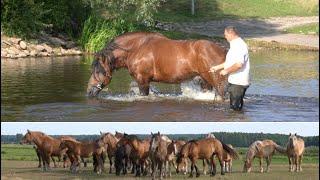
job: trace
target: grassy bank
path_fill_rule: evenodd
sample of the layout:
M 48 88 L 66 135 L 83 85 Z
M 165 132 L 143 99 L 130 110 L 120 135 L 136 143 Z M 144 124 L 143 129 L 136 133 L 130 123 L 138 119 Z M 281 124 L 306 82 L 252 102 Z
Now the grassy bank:
M 271 17 L 294 16 L 317 16 L 319 11 L 318 10 L 319 5 L 317 0 L 311 0 L 307 1 L 301 0 L 234 0 L 197 0 L 195 6 L 195 14 L 193 17 L 191 14 L 191 2 L 184 0 L 168 0 L 167 2 L 163 3 L 156 15 L 156 19 L 161 21 L 172 22 L 195 21 L 204 21 L 220 19 L 227 18 L 266 18 Z
M 308 34 L 319 35 L 319 23 L 313 23 L 309 24 L 300 26 L 298 26 L 286 29 L 285 32 L 289 33 L 302 34 Z

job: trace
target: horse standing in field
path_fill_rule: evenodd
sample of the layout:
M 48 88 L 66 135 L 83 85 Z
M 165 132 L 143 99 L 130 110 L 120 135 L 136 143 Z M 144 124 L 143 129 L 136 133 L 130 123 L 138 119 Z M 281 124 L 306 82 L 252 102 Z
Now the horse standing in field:
M 49 136 L 42 132 L 37 131 L 33 131 L 27 130 L 27 132 L 24 136 L 21 141 L 21 143 L 33 143 L 37 146 L 36 151 L 40 154 L 41 160 L 39 159 L 40 162 L 42 159 L 43 167 L 44 172 L 50 168 L 50 158 L 52 158 L 55 167 L 57 167 L 54 160 L 53 156 L 56 156 L 60 158 L 64 156 L 66 154 L 67 148 L 61 149 L 59 148 L 61 141 L 60 139 L 56 139 L 50 136 Z M 66 138 L 68 137 L 63 137 Z
M 274 155 L 275 151 L 277 151 L 281 153 L 285 153 L 286 151 L 287 150 L 283 148 L 275 143 L 274 141 L 270 140 L 265 140 L 261 141 L 256 141 L 250 145 L 248 150 L 246 154 L 246 159 L 244 163 L 243 171 L 246 172 L 251 172 L 252 167 L 252 163 L 255 157 L 259 158 L 260 162 L 260 171 L 262 174 L 263 170 L 262 163 L 262 159 L 265 158 L 267 163 L 267 170 L 265 171 L 269 172 L 272 156 Z
M 206 162 L 210 162 L 210 171 L 213 176 L 216 174 L 216 167 L 214 159 L 214 156 L 217 156 L 218 159 L 220 164 L 221 170 L 221 175 L 224 175 L 223 162 L 223 154 L 224 150 L 228 152 L 234 159 L 238 159 L 238 154 L 232 149 L 228 146 L 217 139 L 215 138 L 206 138 L 204 139 L 196 140 L 192 140 L 186 143 L 182 148 L 178 156 L 177 161 L 178 165 L 177 170 L 178 173 L 182 168 L 183 163 L 188 157 L 191 161 L 191 168 L 190 177 L 193 177 L 193 171 L 195 168 L 196 172 L 196 177 L 200 176 L 196 163 L 198 159 L 202 159 L 208 161 Z
M 292 172 L 294 171 L 294 164 L 295 166 L 295 172 L 302 171 L 301 165 L 303 154 L 305 150 L 305 145 L 304 140 L 298 137 L 297 138 L 297 134 L 291 134 L 290 132 L 289 137 L 289 141 L 287 144 L 287 153 L 286 151 L 289 161 L 289 171 Z
M 102 170 L 101 166 L 102 162 L 102 158 L 96 156 L 96 155 L 100 155 L 105 151 L 103 147 L 102 148 L 98 146 L 97 141 L 81 142 L 73 140 L 63 140 L 60 145 L 59 148 L 61 149 L 68 148 L 69 153 L 68 154 L 70 158 L 71 160 L 72 158 L 71 172 L 75 173 L 80 165 L 80 160 L 83 158 L 88 158 L 92 156 L 94 157 L 94 166 L 95 170 L 99 167 L 100 167 L 98 172 L 99 174 Z
M 119 140 L 119 139 L 115 137 L 115 136 L 110 133 L 104 133 L 100 132 L 100 141 L 102 141 L 106 146 L 107 144 L 107 152 L 106 150 L 108 157 L 110 165 L 109 172 L 110 173 L 112 173 L 113 159 L 117 146 L 117 144 Z
M 151 175 L 154 180 L 156 175 L 157 169 L 161 170 L 159 176 L 161 180 L 163 176 L 163 169 L 165 169 L 165 173 L 164 171 L 165 177 L 167 173 L 166 170 L 166 161 L 167 153 L 168 141 L 171 142 L 168 137 L 164 137 L 160 135 L 160 131 L 156 134 L 151 133 L 151 140 L 150 145 L 149 156 L 151 160 L 152 173 Z
M 209 72 L 210 67 L 225 62 L 226 52 L 223 48 L 210 41 L 204 40 L 171 40 L 159 33 L 143 32 L 134 32 L 132 33 L 126 33 L 117 37 L 107 44 L 105 48 L 95 54 L 92 66 L 92 73 L 88 83 L 87 92 L 89 96 L 96 96 L 106 86 L 110 83 L 113 71 L 120 68 L 126 68 L 138 84 L 140 94 L 145 96 L 149 94 L 150 82 L 179 83 L 191 79 L 196 76 L 200 76 L 208 85 L 208 87 L 215 88 L 220 96 L 224 97 L 224 92 L 228 77 L 219 75 L 219 71 L 214 73 Z
M 181 140 L 172 140 L 172 141 L 168 146 L 167 150 L 166 163 L 167 163 L 166 167 L 168 168 L 169 175 L 171 178 L 171 166 L 175 167 L 176 170 L 177 168 L 177 167 L 175 163 L 175 159 L 177 155 L 178 155 L 182 147 L 186 142 Z M 186 173 L 187 173 L 187 162 L 186 160 L 185 165 L 182 169 L 183 172 Z
M 123 138 L 121 139 L 120 140 L 118 143 L 124 145 L 129 144 L 132 148 L 132 153 L 131 151 L 133 158 L 133 162 L 135 165 L 136 171 L 135 169 L 136 176 L 141 176 L 141 174 L 142 172 L 145 176 L 147 172 L 145 167 L 148 163 L 149 152 L 150 146 L 150 139 L 140 140 L 137 136 L 133 135 L 124 134 Z
M 230 154 L 229 155 L 227 151 L 224 151 L 223 156 L 223 163 L 224 171 L 227 172 L 231 172 L 232 170 L 232 156 Z M 208 133 L 206 136 L 206 138 L 215 138 L 214 134 L 212 133 Z M 233 149 L 233 146 L 230 144 L 228 144 L 226 145 Z M 203 163 L 205 163 L 204 161 Z

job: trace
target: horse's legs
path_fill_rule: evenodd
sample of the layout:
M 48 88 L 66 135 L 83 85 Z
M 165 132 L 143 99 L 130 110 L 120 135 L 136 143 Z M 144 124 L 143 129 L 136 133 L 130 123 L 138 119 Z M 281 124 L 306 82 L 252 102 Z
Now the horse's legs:
M 221 152 L 219 155 L 218 153 L 218 157 L 217 155 L 219 162 L 221 171 L 221 175 L 224 175 L 225 174 L 223 166 L 223 161 L 224 163 L 223 158 L 223 156 Z
M 38 159 L 39 162 L 38 167 L 41 168 L 41 154 L 38 148 L 35 149 Z
M 51 156 L 51 158 L 53 162 L 55 168 L 57 168 L 57 165 L 55 160 L 53 156 Z
M 271 157 L 269 155 L 267 158 L 266 156 L 267 167 L 266 172 L 269 172 L 270 168 L 271 161 Z
M 232 170 L 232 158 L 229 162 L 229 171 L 231 174 Z
M 199 169 L 198 168 L 196 164 L 196 161 L 192 162 L 194 163 L 194 165 L 196 172 L 196 177 L 199 177 L 200 175 Z
M 211 176 L 215 176 L 216 174 L 216 166 L 214 158 L 214 154 L 211 158 L 211 170 L 212 168 L 211 172 Z
M 109 174 L 113 173 L 112 172 L 112 156 L 108 155 L 110 167 L 109 168 Z
M 219 94 L 223 93 L 221 89 L 220 90 L 215 88 L 217 87 L 217 84 L 218 86 L 217 82 L 214 81 L 211 74 L 208 72 L 204 72 L 206 73 L 201 73 L 200 75 L 202 79 L 206 81 L 206 83 L 210 84 L 210 85 L 216 89 L 217 92 L 218 90 Z M 222 98 L 223 100 L 223 97 Z
M 194 164 L 193 160 L 191 163 L 191 167 L 190 176 L 188 177 L 193 177 Z
M 203 174 L 206 175 L 206 166 L 205 159 L 203 159 Z
M 297 155 L 296 154 L 294 158 L 295 166 L 295 171 L 298 172 L 298 160 L 299 156 Z
M 263 173 L 262 160 L 262 158 L 259 158 L 260 170 L 261 173 Z
M 301 162 L 302 164 L 302 159 L 303 155 L 300 155 L 299 158 L 299 171 L 302 171 Z

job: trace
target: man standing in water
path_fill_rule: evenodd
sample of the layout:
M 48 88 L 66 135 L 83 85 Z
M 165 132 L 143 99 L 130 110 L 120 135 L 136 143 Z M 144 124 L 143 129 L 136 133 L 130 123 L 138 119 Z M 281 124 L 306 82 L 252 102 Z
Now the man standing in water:
M 220 74 L 224 76 L 228 75 L 228 91 L 230 95 L 230 106 L 233 110 L 240 111 L 243 106 L 243 99 L 246 91 L 249 86 L 249 76 L 250 64 L 249 59 L 248 48 L 246 44 L 243 40 L 239 35 L 235 27 L 231 26 L 225 27 L 224 35 L 227 40 L 230 44 L 230 48 L 226 56 L 226 61 L 220 65 L 214 66 L 210 68 L 210 72 L 215 72 L 221 69 Z

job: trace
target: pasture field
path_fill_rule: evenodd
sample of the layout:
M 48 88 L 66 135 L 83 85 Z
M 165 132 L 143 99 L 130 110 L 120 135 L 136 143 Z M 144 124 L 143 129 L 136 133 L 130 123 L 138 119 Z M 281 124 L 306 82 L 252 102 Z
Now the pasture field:
M 109 164 L 106 162 L 105 167 L 106 171 L 102 175 L 98 175 L 93 172 L 92 164 L 90 162 L 87 168 L 81 167 L 79 172 L 76 174 L 71 174 L 68 168 L 65 169 L 61 167 L 63 163 L 59 163 L 59 168 L 53 168 L 47 172 L 43 172 L 40 168 L 36 168 L 38 164 L 35 152 L 32 146 L 28 145 L 11 145 L 6 144 L 1 146 L 1 179 L 21 178 L 26 179 L 43 179 L 44 176 L 47 179 L 89 179 L 93 178 L 98 179 L 112 178 L 123 179 L 124 176 L 127 179 L 137 179 L 131 174 L 117 177 L 113 174 L 108 173 Z M 248 174 L 242 173 L 243 161 L 247 148 L 235 148 L 241 157 L 239 160 L 235 160 L 233 164 L 233 173 L 227 173 L 223 176 L 220 175 L 220 166 L 217 167 L 217 174 L 215 179 L 269 179 L 299 179 L 308 180 L 319 179 L 319 147 L 307 147 L 302 166 L 303 171 L 298 173 L 293 172 L 293 173 L 288 172 L 288 160 L 285 156 L 278 153 L 275 154 L 272 160 L 271 167 L 271 172 L 267 173 L 258 173 L 259 168 L 257 159 L 254 161 L 253 172 Z M 188 175 L 177 174 L 173 171 L 171 179 L 184 179 L 188 177 Z M 201 175 L 199 179 L 209 179 L 211 176 L 202 174 L 202 161 L 198 161 L 198 166 L 201 172 Z M 149 175 L 143 179 L 149 179 L 151 175 Z M 266 165 L 264 161 L 264 169 Z
M 184 0 L 168 0 L 160 7 L 158 12 L 155 17 L 160 21 L 171 22 L 198 21 L 204 21 L 222 19 L 226 18 L 230 19 L 245 18 L 267 18 L 272 17 L 295 16 L 317 16 L 319 11 L 319 2 L 316 0 L 307 0 L 309 1 L 301 0 L 242 0 L 206 0 L 196 1 L 195 6 L 195 14 L 193 17 L 191 14 L 191 2 Z
M 293 27 L 288 29 L 286 29 L 286 32 L 290 33 L 301 34 L 314 34 L 319 35 L 319 23 L 313 23 L 309 24 L 300 26 Z

